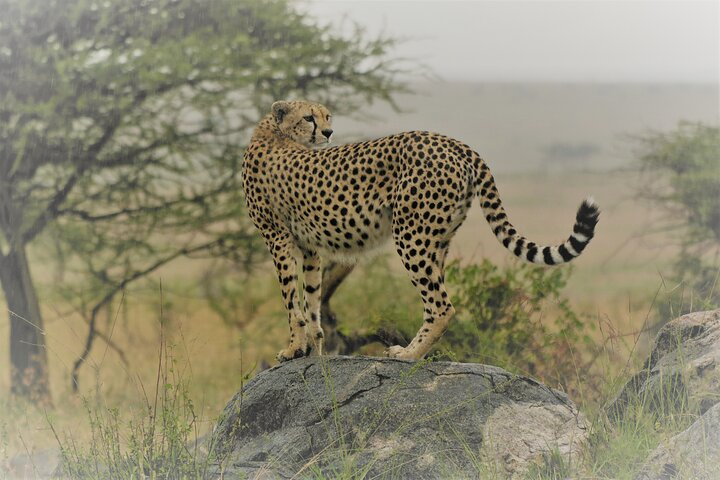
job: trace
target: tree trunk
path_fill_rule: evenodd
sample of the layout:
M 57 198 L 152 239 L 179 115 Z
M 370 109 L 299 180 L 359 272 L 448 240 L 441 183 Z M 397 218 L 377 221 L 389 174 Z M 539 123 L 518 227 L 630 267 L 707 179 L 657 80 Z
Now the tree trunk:
M 34 403 L 47 405 L 51 403 L 44 328 L 36 293 L 31 276 L 24 246 L 20 245 L 13 249 L 4 257 L 0 257 L 0 285 L 4 293 L 8 308 L 10 328 L 11 390 L 12 394 L 26 398 Z

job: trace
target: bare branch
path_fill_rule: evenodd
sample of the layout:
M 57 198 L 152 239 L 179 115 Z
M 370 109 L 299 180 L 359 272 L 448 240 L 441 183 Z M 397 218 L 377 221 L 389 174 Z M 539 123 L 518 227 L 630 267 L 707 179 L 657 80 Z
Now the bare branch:
M 59 211 L 58 216 L 64 215 L 76 217 L 88 222 L 100 222 L 114 219 L 123 216 L 127 217 L 144 214 L 162 212 L 170 207 L 179 205 L 196 203 L 205 201 L 213 195 L 222 192 L 224 189 L 216 189 L 205 194 L 190 197 L 171 200 L 161 204 L 134 208 L 126 208 L 102 214 L 94 215 L 87 211 L 76 209 L 68 209 Z
M 41 215 L 36 218 L 34 223 L 26 230 L 22 233 L 22 241 L 25 245 L 30 242 L 53 220 L 57 217 L 57 211 L 59 207 L 67 198 L 74 187 L 81 178 L 84 169 L 80 167 L 70 177 L 63 187 L 54 195 Z
M 83 351 L 74 363 L 71 375 L 71 384 L 73 392 L 77 393 L 79 386 L 78 374 L 79 370 L 86 360 L 92 348 L 97 332 L 96 324 L 98 315 L 101 309 L 112 301 L 116 295 L 127 287 L 127 285 L 153 272 L 159 268 L 181 256 L 185 256 L 205 250 L 209 250 L 219 244 L 221 240 L 215 240 L 193 247 L 186 247 L 176 251 L 145 268 L 134 272 L 112 287 L 100 301 L 92 308 L 90 317 L 88 334 Z
M 87 153 L 79 163 L 64 185 L 51 199 L 41 215 L 37 217 L 33 223 L 22 235 L 22 240 L 24 244 L 31 242 L 47 225 L 58 216 L 58 209 L 67 198 L 70 193 L 77 183 L 92 164 L 97 154 L 106 144 L 112 137 L 119 126 L 121 121 L 121 116 L 116 113 L 111 119 L 103 134 L 100 139 L 90 146 Z

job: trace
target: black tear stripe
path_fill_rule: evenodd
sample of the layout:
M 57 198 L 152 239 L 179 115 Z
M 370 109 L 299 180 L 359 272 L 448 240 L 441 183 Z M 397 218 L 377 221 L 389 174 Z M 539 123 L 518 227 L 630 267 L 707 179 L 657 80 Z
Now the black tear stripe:
M 553 265 L 556 263 L 555 262 L 552 257 L 551 251 L 551 247 L 544 247 L 543 250 L 543 255 L 545 263 L 549 265 Z
M 311 115 L 313 126 L 313 130 L 311 135 L 311 139 L 312 143 L 315 143 L 317 127 L 317 124 L 314 117 L 314 112 L 311 108 Z

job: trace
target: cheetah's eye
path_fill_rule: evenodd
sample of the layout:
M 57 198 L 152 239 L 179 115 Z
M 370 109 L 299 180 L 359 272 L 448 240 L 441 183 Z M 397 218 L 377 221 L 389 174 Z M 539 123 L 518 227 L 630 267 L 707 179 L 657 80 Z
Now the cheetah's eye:
M 313 122 L 314 121 L 314 117 L 311 115 L 309 115 L 302 118 L 305 118 L 303 119 L 309 122 Z

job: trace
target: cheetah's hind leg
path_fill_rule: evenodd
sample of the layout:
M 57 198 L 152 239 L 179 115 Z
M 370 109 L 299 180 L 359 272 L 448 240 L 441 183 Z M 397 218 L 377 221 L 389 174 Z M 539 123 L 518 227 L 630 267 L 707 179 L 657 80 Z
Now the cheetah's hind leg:
M 386 356 L 394 358 L 411 359 L 421 360 L 431 349 L 434 344 L 441 338 L 455 314 L 455 310 L 448 297 L 445 289 L 442 271 L 438 265 L 425 266 L 422 272 L 410 272 L 412 282 L 420 293 L 423 303 L 423 325 L 407 347 L 395 346 L 389 347 L 385 352 Z
M 415 244 L 398 243 L 398 250 L 412 282 L 419 292 L 423 303 L 423 325 L 407 347 L 395 346 L 389 347 L 385 352 L 387 357 L 406 359 L 421 359 L 425 356 L 444 333 L 456 311 L 450 301 L 444 285 L 444 264 L 448 246 L 448 241 L 439 241 L 436 248 L 418 248 Z

